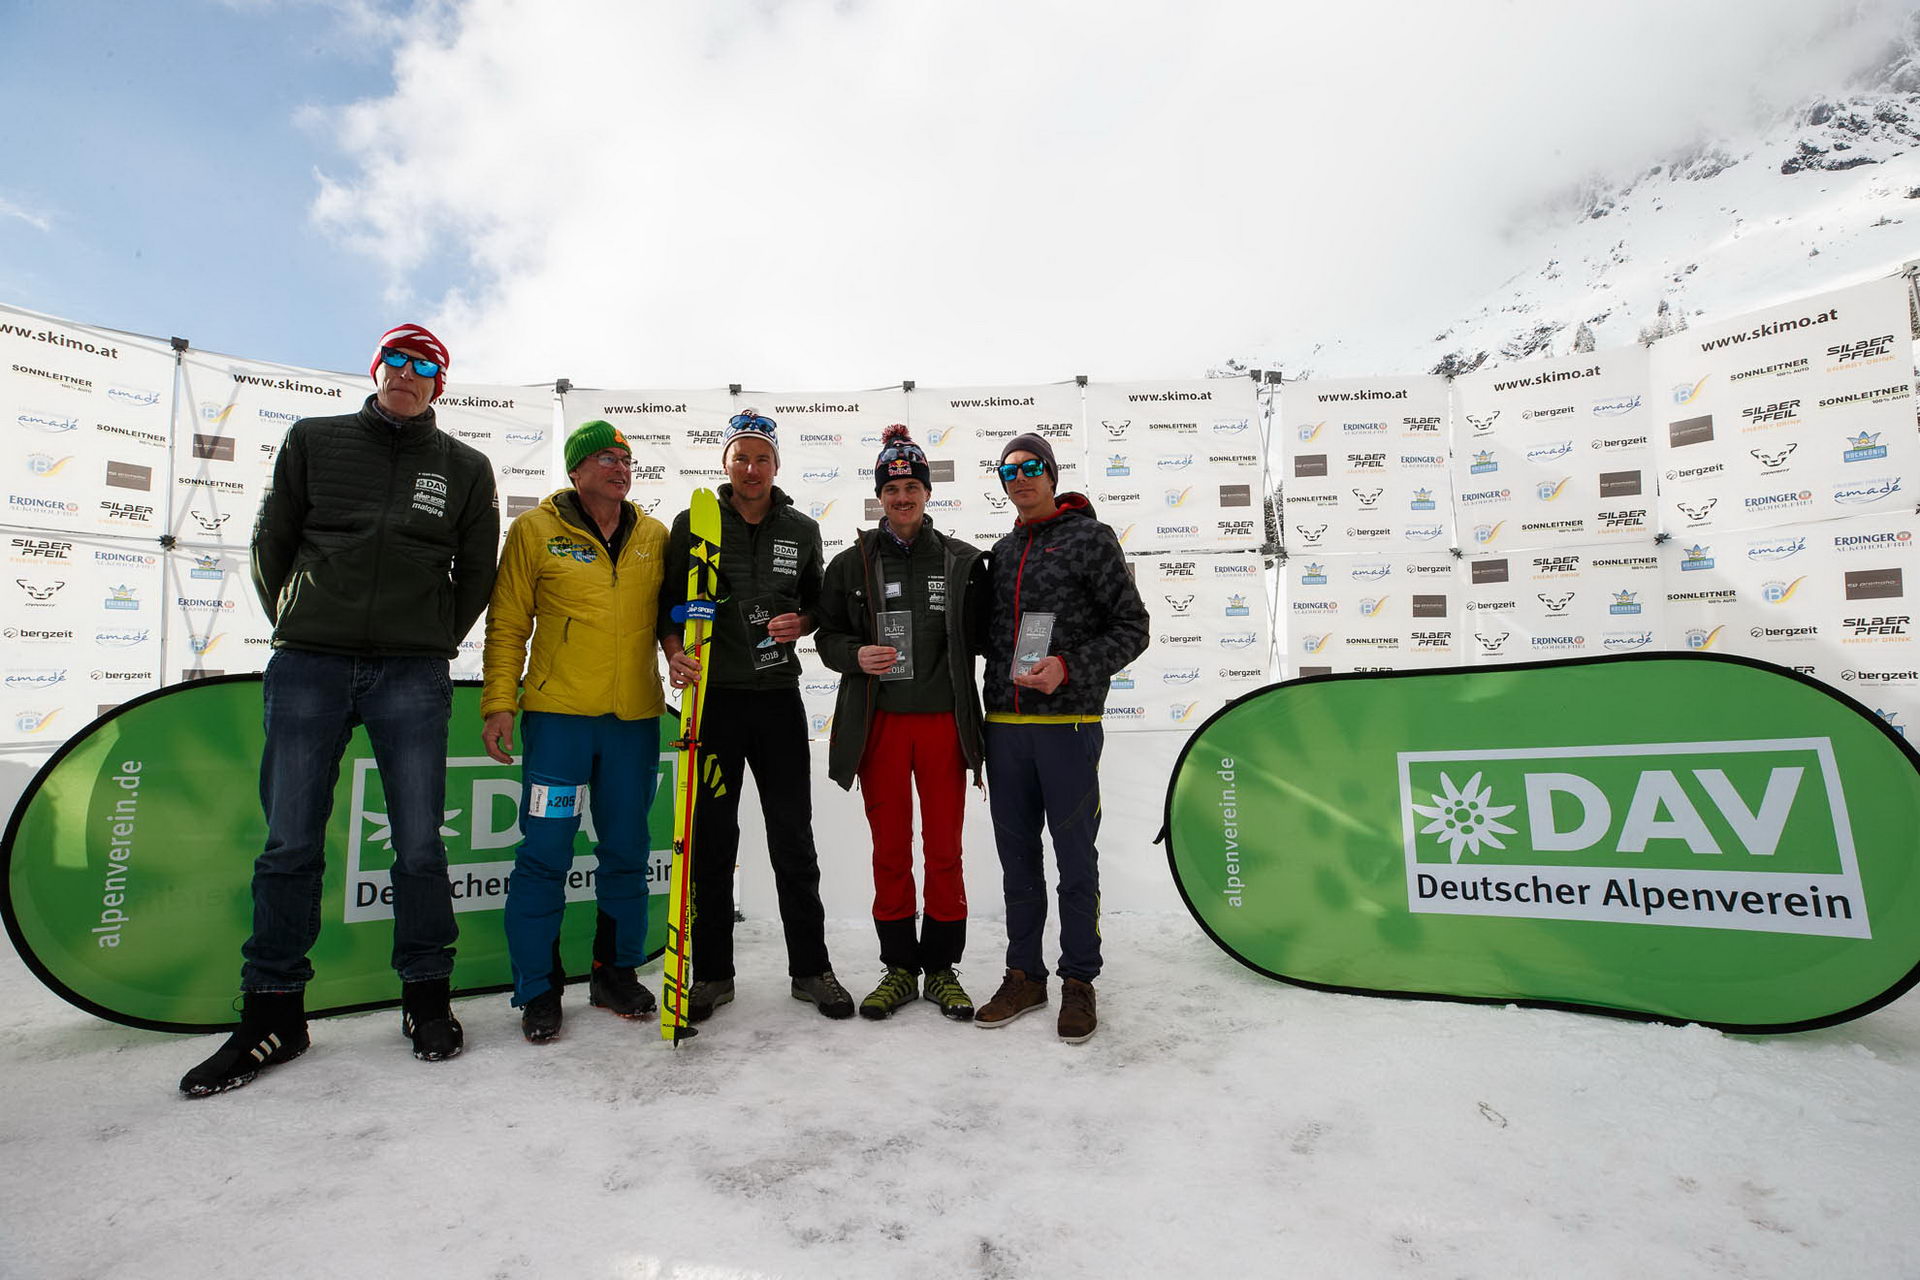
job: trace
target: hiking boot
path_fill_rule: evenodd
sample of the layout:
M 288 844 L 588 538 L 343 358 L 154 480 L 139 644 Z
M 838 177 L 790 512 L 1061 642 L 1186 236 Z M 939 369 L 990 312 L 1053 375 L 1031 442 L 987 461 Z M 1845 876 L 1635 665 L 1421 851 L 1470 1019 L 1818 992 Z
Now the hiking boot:
M 1002 982 L 995 994 L 974 1016 L 975 1024 L 983 1028 L 998 1028 L 1029 1011 L 1045 1005 L 1048 999 L 1046 981 L 1029 979 L 1023 970 L 1009 968 L 1006 972 Z
M 222 1047 L 183 1076 L 178 1087 L 189 1098 L 200 1098 L 241 1087 L 251 1082 L 262 1069 L 293 1060 L 309 1049 L 310 1040 L 303 1008 L 303 991 L 285 992 L 244 992 L 241 1023 Z
M 822 1015 L 834 1019 L 849 1019 L 855 1012 L 852 998 L 829 969 L 820 975 L 792 978 L 791 994 L 793 998 L 814 1004 Z
M 654 996 L 639 980 L 633 968 L 594 962 L 591 972 L 589 986 L 590 1005 L 607 1009 L 617 1016 L 628 1019 L 642 1019 L 656 1014 L 657 1006 Z
M 972 1021 L 976 1012 L 971 998 L 961 985 L 954 970 L 948 968 L 929 972 L 926 976 L 924 986 L 924 998 L 936 1004 L 945 1017 L 961 1021 Z
M 860 1003 L 859 1012 L 863 1018 L 877 1021 L 890 1017 L 899 1007 L 914 1000 L 918 994 L 918 976 L 910 970 L 897 967 L 889 967 L 877 987 Z
M 702 1022 L 710 1018 L 718 1006 L 732 1002 L 735 997 L 735 984 L 732 978 L 697 981 L 688 989 L 686 1005 L 688 1022 Z
M 450 978 L 404 982 L 402 1031 L 412 1042 L 414 1057 L 424 1061 L 439 1061 L 458 1056 L 463 1047 L 463 1027 L 450 1010 Z
M 561 987 L 555 985 L 534 997 L 523 1006 L 521 1019 L 523 1035 L 528 1042 L 536 1044 L 548 1043 L 558 1037 L 563 1020 Z
M 1097 1027 L 1095 1007 L 1095 991 L 1091 984 L 1077 979 L 1063 978 L 1061 1008 L 1058 1016 L 1057 1029 L 1060 1039 L 1069 1043 L 1081 1043 L 1092 1037 Z

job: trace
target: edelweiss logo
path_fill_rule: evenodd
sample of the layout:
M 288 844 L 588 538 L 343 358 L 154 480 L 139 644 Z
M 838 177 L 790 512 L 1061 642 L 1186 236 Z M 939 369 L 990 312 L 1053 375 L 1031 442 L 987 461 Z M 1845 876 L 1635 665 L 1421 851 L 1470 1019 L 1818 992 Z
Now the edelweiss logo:
M 1448 845 L 1451 861 L 1457 865 L 1463 852 L 1479 855 L 1483 847 L 1506 848 L 1497 836 L 1517 834 L 1516 829 L 1497 821 L 1515 811 L 1513 805 L 1498 806 L 1491 804 L 1492 788 L 1481 786 L 1481 774 L 1475 773 L 1463 787 L 1457 787 L 1448 775 L 1442 773 L 1442 793 L 1430 794 L 1431 805 L 1411 804 L 1414 813 L 1433 820 L 1419 833 L 1439 835 L 1441 843 Z

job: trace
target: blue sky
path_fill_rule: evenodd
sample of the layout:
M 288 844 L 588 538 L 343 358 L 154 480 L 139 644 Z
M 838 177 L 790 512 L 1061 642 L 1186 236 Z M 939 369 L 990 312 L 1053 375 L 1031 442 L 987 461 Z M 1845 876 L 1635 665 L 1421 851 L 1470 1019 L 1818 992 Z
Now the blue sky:
M 523 384 L 567 375 L 583 386 L 855 389 L 915 378 L 922 386 L 1197 375 L 1225 357 L 1304 353 L 1328 337 L 1408 351 L 1517 271 L 1514 231 L 1585 180 L 1630 175 L 1701 140 L 1736 135 L 1841 82 L 1893 39 L 1913 0 L 1615 0 L 1578 6 L 1495 0 L 1186 0 L 978 0 L 951 4 L 836 0 L 66 0 L 0 0 L 0 74 L 13 116 L 0 136 L 0 303 L 258 358 L 354 372 L 374 337 L 400 319 L 429 323 L 450 345 L 456 378 Z
M 0 4 L 0 84 L 7 84 L 13 117 L 0 145 L 0 301 L 73 319 L 162 336 L 183 336 L 202 348 L 346 370 L 360 369 L 387 313 L 385 267 L 316 227 L 309 216 L 319 168 L 341 169 L 345 162 L 322 126 L 298 123 L 309 107 L 336 105 L 390 91 L 390 46 L 370 39 L 354 43 L 337 10 L 315 5 L 234 6 L 197 0 L 97 3 L 9 0 Z

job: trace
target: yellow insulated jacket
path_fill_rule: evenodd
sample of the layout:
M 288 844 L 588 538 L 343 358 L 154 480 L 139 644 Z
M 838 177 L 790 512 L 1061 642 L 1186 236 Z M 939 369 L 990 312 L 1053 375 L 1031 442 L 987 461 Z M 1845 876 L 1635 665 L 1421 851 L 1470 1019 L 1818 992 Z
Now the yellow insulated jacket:
M 562 489 L 512 521 L 488 608 L 483 664 L 482 715 L 516 709 L 588 716 L 614 714 L 625 720 L 660 716 L 664 702 L 655 632 L 667 534 L 666 526 L 627 503 L 633 519 L 615 560 L 590 528 L 570 489 Z

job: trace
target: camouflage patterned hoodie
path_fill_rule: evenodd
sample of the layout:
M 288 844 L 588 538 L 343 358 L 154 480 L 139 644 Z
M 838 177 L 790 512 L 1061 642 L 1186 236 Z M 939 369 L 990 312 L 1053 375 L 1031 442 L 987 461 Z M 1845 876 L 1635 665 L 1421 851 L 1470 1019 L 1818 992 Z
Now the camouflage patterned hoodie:
M 1115 532 L 1095 518 L 1093 508 L 1083 494 L 1060 494 L 1056 513 L 1047 519 L 1020 523 L 994 545 L 991 563 L 991 611 L 985 653 L 985 708 L 989 718 L 1097 719 L 1103 713 L 1111 677 L 1145 651 L 1149 641 L 1149 615 L 1130 575 Z M 1025 612 L 1051 612 L 1055 619 L 1049 652 L 1064 659 L 1068 678 L 1051 696 L 1012 684 L 1011 669 L 1020 616 Z

